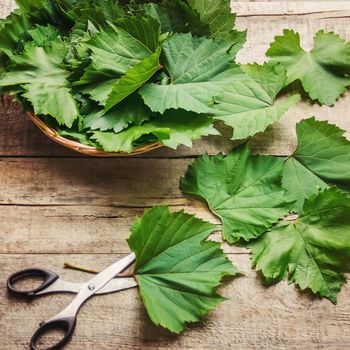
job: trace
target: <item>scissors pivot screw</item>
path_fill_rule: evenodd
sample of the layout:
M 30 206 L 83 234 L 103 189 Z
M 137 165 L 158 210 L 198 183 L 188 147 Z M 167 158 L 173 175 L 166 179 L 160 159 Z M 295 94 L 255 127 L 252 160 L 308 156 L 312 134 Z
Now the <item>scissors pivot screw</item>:
M 88 285 L 88 289 L 91 291 L 95 290 L 95 285 L 92 283 Z

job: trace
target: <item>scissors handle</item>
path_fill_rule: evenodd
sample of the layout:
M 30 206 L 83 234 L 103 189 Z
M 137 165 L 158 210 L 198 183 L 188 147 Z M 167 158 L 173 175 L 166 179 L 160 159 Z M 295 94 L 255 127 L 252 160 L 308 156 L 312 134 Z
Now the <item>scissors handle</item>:
M 71 338 L 73 334 L 76 324 L 76 317 L 64 317 L 60 318 L 57 318 L 50 321 L 45 322 L 41 323 L 39 327 L 34 334 L 31 339 L 30 344 L 30 350 L 38 350 L 37 344 L 38 340 L 46 333 L 53 330 L 60 330 L 64 332 L 63 337 L 55 344 L 45 349 L 48 350 L 57 350 L 62 348 Z
M 13 274 L 8 278 L 7 283 L 7 287 L 9 291 L 18 296 L 25 297 L 33 297 L 37 293 L 38 293 L 54 283 L 59 277 L 56 273 L 45 269 L 33 268 L 32 269 L 28 269 L 17 272 Z M 30 278 L 34 278 L 35 277 L 39 277 L 43 279 L 42 283 L 39 287 L 29 290 L 22 289 L 18 289 L 15 285 L 16 282 Z

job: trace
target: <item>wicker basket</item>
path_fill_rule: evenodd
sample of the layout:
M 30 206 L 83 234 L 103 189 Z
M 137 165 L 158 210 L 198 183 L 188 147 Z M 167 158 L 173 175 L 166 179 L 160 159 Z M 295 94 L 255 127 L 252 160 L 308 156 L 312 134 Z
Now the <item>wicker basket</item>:
M 141 146 L 135 148 L 133 152 L 129 153 L 118 152 L 106 152 L 102 150 L 95 147 L 82 144 L 79 142 L 68 139 L 63 137 L 59 135 L 57 131 L 53 128 L 44 123 L 39 117 L 29 112 L 26 112 L 30 118 L 39 128 L 45 135 L 55 142 L 68 148 L 85 155 L 99 157 L 126 157 L 143 154 L 155 150 L 164 146 L 159 142 L 155 142 L 151 143 Z

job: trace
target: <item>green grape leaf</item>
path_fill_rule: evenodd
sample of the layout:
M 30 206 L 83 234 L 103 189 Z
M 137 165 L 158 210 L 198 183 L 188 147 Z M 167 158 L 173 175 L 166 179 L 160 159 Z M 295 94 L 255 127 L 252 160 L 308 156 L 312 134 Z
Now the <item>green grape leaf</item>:
M 195 35 L 200 36 L 206 36 L 210 34 L 209 26 L 201 22 L 199 14 L 186 2 L 182 0 L 163 0 L 157 2 L 133 3 L 131 7 L 132 11 L 138 13 L 150 16 L 157 20 L 160 24 L 162 33 L 174 32 L 183 33 L 191 32 Z
M 65 10 L 66 5 L 68 4 L 72 5 L 69 0 L 29 0 L 15 0 L 19 8 L 21 13 L 27 15 L 35 20 L 36 23 L 40 23 L 51 24 L 56 27 L 60 27 L 64 30 L 70 29 L 73 23 L 67 14 Z
M 12 57 L 13 64 L 10 71 L 4 74 L 0 82 L 0 87 L 14 87 L 19 86 L 18 90 L 23 91 L 23 97 L 30 101 L 36 115 L 49 115 L 56 119 L 59 124 L 71 127 L 74 121 L 78 118 L 79 114 L 78 108 L 73 96 L 70 91 L 69 84 L 67 79 L 69 74 L 63 62 L 68 50 L 65 44 L 58 40 L 47 47 L 35 47 L 31 45 L 26 45 L 24 53 L 20 55 L 16 55 Z
M 349 260 L 350 256 L 350 198 L 335 188 L 330 188 L 320 193 L 316 193 L 305 201 L 302 214 L 295 222 L 281 222 L 257 240 L 249 243 L 252 253 L 254 267 L 262 273 L 268 283 L 278 282 L 287 277 L 290 283 L 295 283 L 303 290 L 308 288 L 313 292 L 336 303 L 338 294 L 342 285 L 346 283 L 344 273 L 350 272 Z
M 304 89 L 309 95 L 312 100 L 316 100 L 323 104 L 330 106 L 334 105 L 341 95 L 346 92 L 346 87 L 350 85 L 350 77 L 348 76 L 350 71 L 350 43 L 344 40 L 334 33 L 327 33 L 322 30 L 317 33 L 314 40 L 314 48 L 309 52 L 304 51 L 300 45 L 300 35 L 292 30 L 285 29 L 283 36 L 277 36 L 267 52 L 267 56 L 269 56 L 273 62 L 279 62 L 284 65 L 288 73 L 288 77 L 287 84 L 300 80 Z
M 88 135 L 76 130 L 58 128 L 56 129 L 60 136 L 77 141 L 78 141 L 83 144 L 96 147 L 98 145 L 97 144 L 90 140 Z
M 135 278 L 139 286 L 140 294 L 151 320 L 156 324 L 176 333 L 184 331 L 187 323 L 199 322 L 209 311 L 213 309 L 225 299 L 215 291 L 224 276 L 237 274 L 237 270 L 228 259 L 220 248 L 220 243 L 204 240 L 216 229 L 214 225 L 187 214 L 182 211 L 175 213 L 170 213 L 168 207 L 156 207 L 146 211 L 142 218 L 137 219 L 131 230 L 131 235 L 128 241 L 129 247 L 136 255 Z
M 46 6 L 47 0 L 38 0 L 34 1 L 28 0 L 16 0 L 16 5 L 18 6 L 22 13 L 28 13 L 37 11 Z
M 70 4 L 66 10 L 66 11 L 69 16 L 75 23 L 79 22 L 84 24 L 86 30 L 88 22 L 92 23 L 96 28 L 105 28 L 108 24 L 108 22 L 113 23 L 119 19 L 125 16 L 125 12 L 123 8 L 117 1 L 113 0 L 101 0 L 97 1 L 83 0 L 75 0 L 74 4 Z
M 0 51 L 6 55 L 11 58 L 14 54 L 23 51 L 23 37 L 27 31 L 33 28 L 33 25 L 31 21 L 28 16 L 22 14 L 17 10 L 9 15 L 3 22 L 3 25 L 0 31 Z
M 142 4 L 137 6 L 137 8 L 134 8 L 134 11 L 138 11 L 151 17 L 157 20 L 160 24 L 162 33 L 173 32 L 182 32 L 186 27 L 186 19 L 181 11 L 175 6 L 173 6 L 176 2 L 170 2 L 166 0 L 159 4 L 153 3 Z
M 133 126 L 117 134 L 113 132 L 106 132 L 94 131 L 91 139 L 95 140 L 106 152 L 118 152 L 131 153 L 134 149 L 134 142 L 135 142 L 145 135 L 152 135 L 156 137 L 156 139 L 165 139 L 169 137 L 170 130 L 168 128 L 156 127 L 152 125 L 147 125 Z
M 183 33 L 191 32 L 195 36 L 203 36 L 226 40 L 231 43 L 231 54 L 236 55 L 238 51 L 242 48 L 246 40 L 246 31 L 240 32 L 234 29 L 236 15 L 232 13 L 229 0 L 191 0 L 187 1 L 179 0 L 164 0 L 155 4 L 154 2 L 134 5 L 132 7 L 134 11 L 149 15 L 157 20 L 161 25 L 161 29 L 162 33 L 174 32 Z
M 234 30 L 236 15 L 231 11 L 230 0 L 188 0 L 189 5 L 199 14 L 201 21 L 209 26 L 210 36 L 216 38 L 224 39 L 229 42 L 234 43 L 235 47 L 235 53 L 237 53 L 244 45 L 246 38 L 246 32 L 239 32 Z
M 226 125 L 231 126 L 234 130 L 233 139 L 244 139 L 266 130 L 266 128 L 279 120 L 290 107 L 300 100 L 300 95 L 294 95 L 289 98 L 282 100 L 276 100 L 278 94 L 283 88 L 287 78 L 285 69 L 281 65 L 266 63 L 262 65 L 255 64 L 243 66 L 237 68 L 232 81 L 216 99 L 217 104 L 214 105 L 215 113 L 215 119 L 222 120 Z
M 206 116 L 180 110 L 173 110 L 166 112 L 163 116 L 152 122 L 154 126 L 170 128 L 169 138 L 161 140 L 164 145 L 175 150 L 180 145 L 184 145 L 188 147 L 192 147 L 192 141 L 199 140 L 202 136 L 219 135 L 219 131 L 214 128 L 212 118 Z
M 143 83 L 150 72 L 159 68 L 159 63 L 154 60 L 157 55 L 152 51 L 156 45 L 155 42 L 159 37 L 159 23 L 150 17 L 132 16 L 134 17 L 125 17 L 109 28 L 104 30 L 95 35 L 88 41 L 84 45 L 92 51 L 90 66 L 86 69 L 84 74 L 81 78 L 75 85 L 80 85 L 79 90 L 84 93 L 90 95 L 92 99 L 104 106 L 108 101 L 110 96 L 116 96 L 116 94 L 113 90 L 114 85 L 125 85 L 126 82 L 133 78 L 133 85 L 138 81 L 137 85 Z M 113 107 L 112 97 L 109 103 L 109 108 Z M 154 63 L 154 67 L 150 68 L 151 61 Z M 125 75 L 124 80 L 120 82 L 121 78 Z
M 236 16 L 231 11 L 230 0 L 188 0 L 189 5 L 199 13 L 200 17 L 203 22 L 208 24 L 210 31 L 213 36 L 219 36 L 224 35 L 229 32 L 234 28 Z
M 95 130 L 106 131 L 112 130 L 116 133 L 118 133 L 126 128 L 131 124 L 138 125 L 152 117 L 152 113 L 137 94 L 134 94 L 129 97 L 107 112 L 105 112 L 103 108 L 98 108 L 90 112 L 88 115 L 84 116 L 84 128 Z
M 93 138 L 107 151 L 114 152 L 132 152 L 134 148 L 134 143 L 143 136 L 151 134 L 155 136 L 157 140 L 162 142 L 167 147 L 175 149 L 180 145 L 192 146 L 192 141 L 199 139 L 203 136 L 214 135 L 220 134 L 212 125 L 212 119 L 204 115 L 201 116 L 191 112 L 177 110 L 167 112 L 162 116 L 138 126 L 133 126 L 117 134 L 113 133 L 94 132 Z
M 190 34 L 174 34 L 164 41 L 162 46 L 163 52 L 163 57 L 162 61 L 169 76 L 169 81 L 161 84 L 151 83 L 146 84 L 140 89 L 140 93 L 146 104 L 150 107 L 152 111 L 163 113 L 169 109 L 182 109 L 199 113 L 211 113 L 214 102 L 214 97 L 221 94 L 224 88 L 229 82 L 231 78 L 232 58 L 229 53 L 231 45 L 223 41 L 215 41 L 212 39 L 194 37 Z
M 28 31 L 32 39 L 34 46 L 42 47 L 51 45 L 51 43 L 55 41 L 59 38 L 60 34 L 58 30 L 50 24 L 46 26 L 37 25 L 35 28 Z
M 292 156 L 286 161 L 283 172 L 283 185 L 288 191 L 289 198 L 296 201 L 294 208 L 295 212 L 300 212 L 303 207 L 304 200 L 319 190 L 327 188 L 331 185 L 338 185 L 343 189 L 350 186 L 350 143 L 344 136 L 345 131 L 325 121 L 318 121 L 313 118 L 300 121 L 297 125 L 298 147 Z
M 181 179 L 180 189 L 186 193 L 197 196 L 206 201 L 211 211 L 222 220 L 222 230 L 223 238 L 230 243 L 234 243 L 241 239 L 248 241 L 259 236 L 280 219 L 287 215 L 291 204 L 286 202 L 284 197 L 285 191 L 281 186 L 283 159 L 269 156 L 252 156 L 247 145 L 243 145 L 226 156 L 220 154 L 212 157 L 205 155 L 196 160 L 189 168 L 185 177 Z
M 161 67 L 159 60 L 160 54 L 161 52 L 159 48 L 155 53 L 141 61 L 140 63 L 129 69 L 123 77 L 115 82 L 110 93 L 106 102 L 105 111 L 108 111 L 119 103 L 128 96 L 137 90 L 149 80 Z
M 146 17 L 135 15 L 137 16 L 126 16 L 116 22 L 117 27 L 122 29 L 126 32 L 130 34 L 134 38 L 135 38 L 141 43 L 152 53 L 156 51 L 159 46 L 160 26 L 158 22 L 151 17 Z

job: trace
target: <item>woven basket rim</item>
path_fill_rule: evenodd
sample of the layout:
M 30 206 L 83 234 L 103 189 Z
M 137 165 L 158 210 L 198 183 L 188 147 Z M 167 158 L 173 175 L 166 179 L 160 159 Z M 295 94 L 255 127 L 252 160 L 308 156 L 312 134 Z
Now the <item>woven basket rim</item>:
M 53 141 L 68 148 L 85 155 L 93 156 L 98 157 L 128 157 L 143 154 L 163 147 L 162 143 L 158 142 L 152 142 L 135 148 L 133 152 L 128 153 L 124 152 L 107 152 L 101 149 L 99 149 L 93 146 L 85 145 L 77 141 L 72 140 L 64 137 L 58 134 L 57 130 L 52 127 L 48 126 L 41 118 L 31 112 L 27 112 L 27 114 L 35 125 L 48 137 Z

